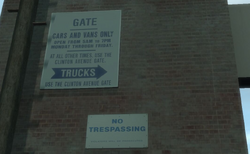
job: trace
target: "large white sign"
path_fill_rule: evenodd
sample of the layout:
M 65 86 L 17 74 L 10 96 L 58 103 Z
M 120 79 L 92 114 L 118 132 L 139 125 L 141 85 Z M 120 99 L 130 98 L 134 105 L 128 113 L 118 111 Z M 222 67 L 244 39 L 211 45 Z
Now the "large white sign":
M 89 115 L 88 118 L 87 129 L 86 144 L 85 148 L 144 148 L 148 147 L 148 115 L 146 114 L 122 114 L 118 115 Z
M 119 10 L 111 11 L 78 12 L 68 13 L 53 13 L 51 20 L 45 57 L 44 64 L 40 86 L 41 89 L 61 89 L 84 88 L 118 87 L 119 58 L 120 38 L 121 16 L 121 11 Z

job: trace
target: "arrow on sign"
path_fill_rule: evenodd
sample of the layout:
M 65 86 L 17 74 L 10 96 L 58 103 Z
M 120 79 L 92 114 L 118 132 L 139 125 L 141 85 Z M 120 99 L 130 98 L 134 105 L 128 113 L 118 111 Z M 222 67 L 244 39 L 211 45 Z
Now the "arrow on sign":
M 102 76 L 107 73 L 107 71 L 98 65 L 97 67 L 78 68 L 52 68 L 55 73 L 51 78 L 52 79 L 58 79 L 75 78 L 94 78 L 98 79 Z

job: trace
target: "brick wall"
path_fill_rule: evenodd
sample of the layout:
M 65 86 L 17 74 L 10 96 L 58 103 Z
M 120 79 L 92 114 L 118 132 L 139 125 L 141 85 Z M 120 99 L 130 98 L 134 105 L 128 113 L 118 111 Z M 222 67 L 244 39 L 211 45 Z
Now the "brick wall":
M 19 0 L 6 0 L 4 3 L 2 10 L 0 21 L 0 61 L 0 87 L 2 87 L 2 84 L 4 76 L 5 68 L 7 63 L 10 46 L 14 29 L 17 13 L 15 12 L 8 12 L 8 10 L 11 10 L 18 9 L 19 5 Z M 1 92 L 1 88 L 0 90 Z
M 20 107 L 12 154 L 145 154 L 246 154 L 247 150 L 237 76 L 227 4 L 226 0 L 137 0 L 51 0 L 40 0 L 36 20 L 38 22 L 47 22 L 47 26 L 35 26 L 34 30 L 27 70 Z M 40 90 L 39 88 L 49 26 L 50 17 L 52 12 L 95 11 L 100 10 L 122 10 L 121 41 L 120 55 L 119 88 L 58 90 Z M 149 146 L 145 149 L 109 149 L 89 150 L 85 149 L 87 117 L 90 114 L 125 114 L 128 113 L 148 113 L 149 119 Z M 7 13 L 7 9 L 18 7 L 18 0 L 5 0 L 4 9 L 2 13 L 0 29 L 1 36 L 0 41 L 0 72 L 0 81 L 2 81 L 12 34 L 15 22 L 16 13 Z

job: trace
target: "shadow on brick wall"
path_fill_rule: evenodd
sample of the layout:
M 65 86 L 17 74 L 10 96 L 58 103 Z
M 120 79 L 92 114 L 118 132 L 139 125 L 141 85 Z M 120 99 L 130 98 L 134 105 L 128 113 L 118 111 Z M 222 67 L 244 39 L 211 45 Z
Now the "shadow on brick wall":
M 43 56 L 45 51 L 46 45 L 44 39 L 47 39 L 47 34 L 46 30 L 49 25 L 47 18 L 48 14 L 48 9 L 57 5 L 57 3 L 50 3 L 49 0 L 40 0 L 37 11 L 36 18 L 35 22 L 46 22 L 47 25 L 34 25 L 33 30 L 33 34 L 30 49 L 28 62 L 26 70 L 26 74 L 22 93 L 22 97 L 19 108 L 18 120 L 17 120 L 14 140 L 12 148 L 12 154 L 33 154 L 37 152 L 38 142 L 32 141 L 37 135 L 38 129 L 41 119 L 38 118 L 34 120 L 32 116 L 32 107 L 34 103 L 43 98 L 42 94 L 40 94 L 40 90 L 39 86 L 43 64 Z

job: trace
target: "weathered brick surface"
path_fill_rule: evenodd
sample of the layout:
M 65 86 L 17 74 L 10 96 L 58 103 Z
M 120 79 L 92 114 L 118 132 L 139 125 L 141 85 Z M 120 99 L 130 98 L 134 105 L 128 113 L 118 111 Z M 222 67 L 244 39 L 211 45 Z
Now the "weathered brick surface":
M 5 1 L 3 6 L 0 21 L 0 61 L 0 87 L 2 87 L 3 77 L 4 79 L 4 74 L 6 66 L 11 43 L 16 19 L 17 13 L 13 12 L 14 13 L 8 13 L 8 10 L 11 9 L 18 9 L 19 5 L 19 0 L 9 0 Z M 1 92 L 1 88 L 0 90 Z
M 83 0 L 40 0 L 36 21 L 49 23 L 45 26 L 35 26 L 33 36 L 22 99 L 20 107 L 12 154 L 100 154 L 221 154 L 243 154 L 247 153 L 239 91 L 229 18 L 226 0 L 184 0 L 95 0 L 91 1 Z M 59 90 L 40 90 L 39 86 L 45 51 L 50 18 L 52 12 L 95 11 L 97 10 L 122 10 L 121 44 L 120 55 L 119 88 Z M 85 144 L 87 117 L 90 114 L 123 114 L 126 113 L 149 113 L 149 147 L 145 149 L 110 149 L 88 150 L 84 148 Z M 4 8 L 1 19 L 0 32 L 3 37 L 0 38 L 0 72 L 0 81 L 2 81 L 13 29 L 15 22 L 16 13 L 8 13 L 5 9 L 18 7 L 18 0 L 5 0 Z

